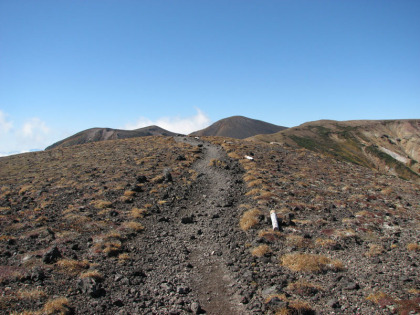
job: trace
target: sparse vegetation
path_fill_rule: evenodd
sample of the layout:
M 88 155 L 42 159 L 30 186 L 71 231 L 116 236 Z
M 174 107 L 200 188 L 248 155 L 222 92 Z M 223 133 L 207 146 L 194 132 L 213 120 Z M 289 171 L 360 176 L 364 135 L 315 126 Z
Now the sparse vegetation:
M 303 236 L 297 235 L 287 235 L 286 238 L 286 244 L 289 246 L 300 248 L 305 248 L 310 247 L 313 245 L 312 240 L 304 238 Z
M 112 204 L 112 202 L 103 200 L 95 200 L 90 203 L 96 208 L 99 209 L 109 208 Z
M 125 229 L 132 232 L 136 232 L 136 233 L 141 231 L 144 230 L 144 226 L 141 224 L 137 222 L 133 221 L 128 221 L 130 222 L 125 222 L 123 226 L 124 226 Z
M 131 217 L 136 218 L 136 219 L 143 218 L 147 212 L 147 209 L 143 208 L 139 209 L 140 208 L 133 208 L 130 213 Z
M 71 314 L 72 312 L 69 300 L 66 298 L 62 297 L 60 298 L 56 298 L 47 302 L 44 307 L 43 310 L 46 314 L 58 314 L 56 313 L 63 315 Z
M 48 299 L 64 295 L 70 299 L 75 313 L 84 313 L 105 307 L 104 312 L 132 311 L 141 306 L 169 313 L 174 306 L 173 301 L 197 294 L 200 298 L 217 291 L 210 287 L 200 293 L 200 284 L 190 284 L 188 276 L 200 271 L 205 280 L 212 279 L 216 285 L 224 286 L 227 278 L 237 283 L 228 289 L 240 296 L 245 313 L 264 302 L 267 294 L 274 297 L 263 307 L 271 314 L 306 314 L 340 312 L 373 314 L 381 312 L 383 307 L 402 313 L 414 305 L 418 295 L 412 263 L 418 258 L 419 248 L 415 232 L 418 227 L 418 185 L 387 176 L 304 149 L 296 149 L 278 144 L 264 144 L 233 139 L 203 138 L 223 146 L 231 160 L 222 154 L 211 162 L 208 143 L 201 149 L 167 138 L 132 139 L 91 144 L 65 149 L 0 158 L 0 174 L 2 181 L 0 189 L 0 280 L 4 290 L 0 290 L 0 313 L 19 312 L 46 313 L 43 308 Z M 389 304 L 367 302 L 363 294 L 370 289 L 384 285 Z M 280 230 L 272 231 L 270 210 L 276 211 Z M 183 285 L 188 285 L 194 292 L 188 296 L 177 291 Z M 340 130 L 338 136 L 344 139 L 353 130 Z M 183 312 L 191 312 L 187 303 L 176 306 Z M 218 265 L 219 255 L 228 263 L 224 266 Z M 393 268 L 383 268 L 372 277 L 377 267 L 389 265 Z M 173 181 L 164 179 L 169 169 Z M 334 136 L 326 130 L 317 130 L 325 135 Z M 54 245 L 59 252 L 49 256 Z M 140 296 L 134 288 L 145 288 Z M 326 303 L 337 298 L 337 306 Z M 90 298 L 104 294 L 106 299 Z M 219 277 L 228 276 L 223 282 Z
M 70 275 L 74 275 L 78 274 L 82 271 L 87 269 L 90 265 L 88 261 L 86 260 L 80 261 L 72 259 L 62 259 L 58 261 L 57 262 L 57 266 L 59 269 L 59 271 Z
M 18 293 L 18 297 L 21 299 L 38 300 L 47 296 L 45 292 L 44 291 L 39 289 L 24 290 L 20 289 Z
M 251 254 L 254 256 L 258 257 L 262 257 L 272 252 L 269 246 L 265 244 L 263 244 L 251 249 Z
M 322 272 L 331 271 L 340 271 L 344 270 L 344 266 L 342 262 L 338 260 L 334 260 L 327 257 L 323 255 L 307 254 L 301 253 L 293 253 L 284 255 L 281 259 L 282 266 L 286 267 L 293 271 L 300 272 L 318 273 Z
M 407 244 L 407 246 L 406 246 L 409 251 L 413 251 L 418 252 L 420 251 L 420 245 L 415 243 L 409 243 L 411 244 Z
M 261 211 L 259 209 L 255 208 L 244 212 L 240 220 L 240 226 L 242 230 L 246 231 L 258 224 L 259 220 L 259 216 L 261 215 Z
M 96 280 L 102 280 L 103 278 L 103 276 L 99 271 L 95 270 L 89 270 L 85 272 L 82 272 L 80 275 L 81 280 L 82 279 L 87 278 L 92 278 Z
M 378 255 L 382 254 L 385 250 L 383 246 L 382 245 L 374 244 L 369 244 L 369 250 L 364 254 L 368 257 L 378 256 Z
M 299 280 L 297 281 L 289 284 L 285 289 L 289 291 L 299 295 L 303 295 L 310 296 L 324 290 L 321 286 L 313 284 L 303 280 Z

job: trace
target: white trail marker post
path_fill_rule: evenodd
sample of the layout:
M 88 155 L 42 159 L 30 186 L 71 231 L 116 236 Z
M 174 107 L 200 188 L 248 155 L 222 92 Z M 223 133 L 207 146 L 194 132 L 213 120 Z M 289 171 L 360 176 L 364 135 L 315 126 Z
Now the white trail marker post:
M 278 231 L 279 230 L 279 226 L 276 213 L 274 210 L 271 210 L 270 213 L 271 220 L 272 222 L 272 226 L 274 231 Z

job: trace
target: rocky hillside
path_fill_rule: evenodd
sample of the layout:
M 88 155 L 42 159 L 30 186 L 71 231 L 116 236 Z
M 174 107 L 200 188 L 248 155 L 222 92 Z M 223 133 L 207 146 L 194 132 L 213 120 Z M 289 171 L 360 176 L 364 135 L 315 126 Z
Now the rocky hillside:
M 420 120 L 347 121 L 340 121 L 322 120 L 303 124 L 297 127 L 291 128 L 272 135 L 262 135 L 254 137 L 253 140 L 285 144 L 294 147 L 302 147 L 361 165 L 384 172 L 420 182 Z
M 149 136 L 155 136 L 159 135 L 164 136 L 173 136 L 176 134 L 171 132 L 157 126 L 151 126 L 147 127 L 134 130 L 123 130 L 108 128 L 93 128 L 82 131 L 74 135 L 55 143 L 45 149 L 48 150 L 60 147 L 62 148 L 86 143 L 93 142 L 108 140 L 113 140 Z
M 246 117 L 240 116 L 235 116 L 223 119 L 216 122 L 210 126 L 202 130 L 194 132 L 190 135 L 197 136 L 216 136 L 229 137 L 238 139 L 242 139 L 250 137 L 261 134 L 271 134 L 287 128 L 285 127 L 279 126 L 258 120 L 252 119 Z
M 418 276 L 420 191 L 418 184 L 374 172 L 366 168 L 307 150 L 278 145 L 216 137 L 158 137 L 106 141 L 0 158 L 0 313 L 25 314 L 371 314 L 419 313 L 420 285 Z M 272 230 L 270 210 L 275 212 L 280 230 Z

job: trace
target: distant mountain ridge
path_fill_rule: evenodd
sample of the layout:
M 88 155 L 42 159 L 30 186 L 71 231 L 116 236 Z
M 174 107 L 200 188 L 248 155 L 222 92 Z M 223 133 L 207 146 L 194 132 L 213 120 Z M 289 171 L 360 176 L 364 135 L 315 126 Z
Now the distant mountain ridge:
M 196 136 L 218 136 L 234 138 L 239 139 L 243 139 L 257 135 L 262 134 L 270 134 L 278 132 L 282 130 L 287 129 L 287 127 L 280 126 L 269 123 L 259 120 L 252 119 L 242 116 L 233 116 L 218 121 L 206 128 L 192 133 L 189 135 Z
M 308 122 L 296 127 L 290 128 L 271 135 L 260 135 L 254 136 L 249 140 L 268 142 L 273 142 L 294 147 L 302 147 L 361 165 L 387 173 L 399 176 L 406 179 L 413 179 L 420 182 L 420 120 L 415 118 L 410 120 L 361 120 L 345 121 L 323 120 Z
M 86 143 L 93 142 L 108 140 L 113 140 L 149 136 L 154 136 L 158 135 L 165 136 L 173 136 L 177 134 L 164 129 L 157 126 L 151 126 L 133 130 L 124 130 L 108 128 L 93 128 L 82 131 L 78 133 L 67 138 L 57 142 L 46 148 L 48 150 L 59 147 L 67 147 Z
M 218 121 L 204 129 L 191 133 L 190 136 L 217 136 L 266 142 L 293 147 L 301 147 L 339 159 L 344 160 L 386 173 L 398 176 L 409 180 L 413 180 L 420 183 L 420 119 L 402 120 L 359 120 L 345 121 L 323 120 L 308 122 L 292 128 L 288 128 L 241 116 L 232 116 Z M 61 147 L 67 147 L 92 142 L 159 135 L 164 136 L 175 136 L 176 134 L 156 126 L 151 126 L 134 130 L 122 130 L 107 128 L 93 128 L 85 130 L 58 142 L 46 148 L 46 150 Z
M 262 121 L 240 116 L 232 116 L 218 121 L 207 128 L 191 133 L 192 136 L 221 136 L 242 139 L 261 134 L 275 133 L 286 128 L 286 127 L 279 126 Z M 93 128 L 82 131 L 63 140 L 57 142 L 46 148 L 46 150 L 61 147 L 65 147 L 87 143 L 108 140 L 113 140 L 129 138 L 160 135 L 163 136 L 174 136 L 177 134 L 156 126 L 151 126 L 133 130 L 124 130 L 108 128 Z

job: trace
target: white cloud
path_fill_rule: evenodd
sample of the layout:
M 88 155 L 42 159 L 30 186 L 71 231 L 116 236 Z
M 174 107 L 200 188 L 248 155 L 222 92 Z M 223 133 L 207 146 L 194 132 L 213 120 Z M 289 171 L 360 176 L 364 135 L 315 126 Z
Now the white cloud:
M 197 113 L 193 116 L 189 117 L 162 117 L 155 120 L 150 119 L 145 117 L 141 117 L 134 123 L 130 123 L 125 125 L 125 129 L 131 130 L 149 126 L 154 125 L 158 126 L 172 132 L 184 134 L 188 134 L 195 131 L 205 128 L 210 125 L 210 121 L 209 117 L 198 108 L 196 108 Z
M 0 156 L 5 156 L 13 154 L 23 153 L 41 149 L 43 149 L 47 146 L 53 143 L 52 139 L 54 135 L 51 130 L 46 124 L 45 122 L 38 118 L 34 117 L 29 119 L 19 126 L 15 127 L 14 124 L 6 119 L 7 115 L 0 110 Z
M 7 134 L 12 128 L 13 127 L 13 123 L 12 122 L 7 120 L 6 114 L 1 111 L 0 112 L 0 136 L 3 134 Z
M 38 118 L 31 118 L 31 119 L 25 122 L 23 126 L 19 132 L 19 135 L 23 141 L 29 141 L 33 143 L 43 143 L 50 133 L 50 129 L 46 126 L 45 122 L 42 121 Z

